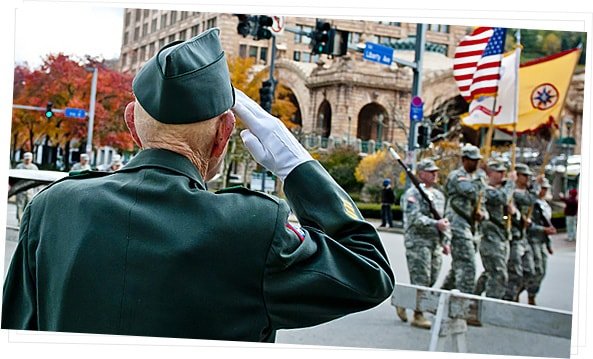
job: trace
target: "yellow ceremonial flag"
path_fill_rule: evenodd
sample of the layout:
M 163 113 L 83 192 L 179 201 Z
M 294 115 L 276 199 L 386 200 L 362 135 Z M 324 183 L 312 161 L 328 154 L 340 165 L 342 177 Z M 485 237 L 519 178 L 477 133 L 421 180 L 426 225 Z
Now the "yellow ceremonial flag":
M 519 134 L 533 131 L 542 126 L 557 125 L 572 78 L 574 70 L 580 55 L 580 49 L 571 49 L 522 64 L 519 69 L 518 118 L 516 130 Z M 504 110 L 515 105 L 514 101 L 499 90 L 499 96 L 495 112 L 494 127 L 507 132 L 512 132 L 514 119 L 508 116 L 508 112 Z M 472 102 L 469 113 L 462 117 L 462 124 L 470 127 L 477 128 L 487 125 L 486 118 L 479 109 L 486 109 L 491 108 L 491 98 L 484 98 L 479 106 Z M 501 90 L 505 87 L 503 75 L 500 86 Z M 471 111 L 476 107 L 477 111 Z M 513 76 L 508 77 L 513 80 Z

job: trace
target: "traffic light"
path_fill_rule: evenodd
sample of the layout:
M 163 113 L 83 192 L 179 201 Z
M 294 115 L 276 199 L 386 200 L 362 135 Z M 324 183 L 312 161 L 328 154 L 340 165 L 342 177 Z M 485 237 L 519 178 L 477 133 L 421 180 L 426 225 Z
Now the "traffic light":
M 417 143 L 418 147 L 422 148 L 426 148 L 429 146 L 430 142 L 430 134 L 429 127 L 425 125 L 419 125 L 417 128 Z
M 273 18 L 268 16 L 261 15 L 261 16 L 256 17 L 258 18 L 257 25 L 257 29 L 255 33 L 254 38 L 255 40 L 266 39 L 270 39 L 272 36 L 272 32 L 267 28 L 273 25 Z
M 251 35 L 253 28 L 254 17 L 249 15 L 241 14 L 236 14 L 234 15 L 238 17 L 239 21 L 239 22 L 237 26 L 237 33 L 243 36 L 244 37 L 248 37 L 246 36 Z
M 321 20 L 317 20 L 315 29 L 312 34 L 311 39 L 310 45 L 313 55 L 322 54 L 332 54 L 333 50 L 333 43 L 332 39 L 335 32 L 331 27 L 330 23 Z
M 266 80 L 262 82 L 262 86 L 259 91 L 260 95 L 260 106 L 268 112 L 271 113 L 272 104 L 274 96 L 274 83 L 270 80 Z
M 48 120 L 52 118 L 53 116 L 53 109 L 52 111 L 53 104 L 52 102 L 48 102 L 46 106 L 45 116 Z

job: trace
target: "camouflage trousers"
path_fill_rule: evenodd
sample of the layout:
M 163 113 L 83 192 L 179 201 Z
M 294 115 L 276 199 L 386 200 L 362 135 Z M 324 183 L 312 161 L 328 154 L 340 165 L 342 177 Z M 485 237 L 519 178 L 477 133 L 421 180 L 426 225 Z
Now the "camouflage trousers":
M 25 191 L 25 192 L 17 194 L 16 199 L 16 210 L 17 208 L 16 214 L 19 225 L 23 217 L 24 211 L 26 207 L 31 200 L 33 196 L 30 192 L 31 191 Z
M 508 263 L 508 280 L 507 289 L 503 299 L 513 301 L 518 301 L 519 294 L 526 288 L 527 280 L 534 274 L 533 255 L 531 248 L 525 239 L 513 239 L 510 244 L 510 253 Z
M 480 295 L 485 291 L 487 297 L 501 299 L 504 295 L 506 291 L 508 279 L 507 263 L 509 258 L 510 245 L 502 230 L 498 228 L 484 228 L 479 250 L 484 270 L 477 281 L 474 294 Z
M 429 246 L 421 244 L 412 244 L 410 247 L 406 246 L 406 255 L 407 263 L 410 279 L 410 284 L 428 287 L 432 287 L 437 280 L 441 267 L 442 262 L 441 247 L 437 245 L 435 246 Z
M 533 273 L 525 278 L 527 291 L 530 296 L 535 296 L 539 291 L 542 282 L 546 272 L 547 262 L 547 255 L 544 243 L 538 241 L 528 244 L 530 245 L 533 257 Z
M 443 284 L 442 289 L 457 289 L 465 293 L 474 293 L 476 271 L 476 264 L 475 259 L 477 248 L 477 242 L 474 237 L 469 226 L 456 225 L 452 225 L 451 254 L 452 258 L 451 269 L 447 275 Z

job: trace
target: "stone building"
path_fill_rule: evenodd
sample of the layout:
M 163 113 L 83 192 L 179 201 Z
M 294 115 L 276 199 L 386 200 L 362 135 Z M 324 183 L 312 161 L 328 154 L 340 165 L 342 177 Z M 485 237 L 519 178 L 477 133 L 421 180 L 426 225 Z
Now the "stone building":
M 310 38 L 303 34 L 315 29 L 316 18 L 286 17 L 283 31 L 276 35 L 275 78 L 292 92 L 291 98 L 298 109 L 293 121 L 302 126 L 303 133 L 330 141 L 351 141 L 366 142 L 386 141 L 393 144 L 405 145 L 413 75 L 412 69 L 394 64 L 387 66 L 363 60 L 361 52 L 353 50 L 367 42 L 382 44 L 408 39 L 413 43 L 416 30 L 416 24 L 354 20 L 341 20 L 325 19 L 339 30 L 349 32 L 348 39 L 349 50 L 347 56 L 330 58 L 325 55 L 311 55 Z M 270 40 L 255 40 L 251 37 L 243 37 L 237 33 L 238 17 L 231 14 L 139 9 L 126 9 L 124 24 L 120 68 L 124 72 L 135 72 L 164 45 L 172 41 L 188 39 L 209 28 L 216 27 L 221 28 L 221 41 L 227 56 L 254 57 L 258 66 L 262 70 L 269 66 L 272 53 Z M 468 31 L 467 26 L 427 25 L 426 42 L 438 45 L 442 53 L 426 52 L 424 62 L 423 96 L 425 113 L 457 93 L 452 76 L 452 57 L 457 43 Z M 414 51 L 404 50 L 396 52 L 395 56 L 409 61 L 413 61 Z

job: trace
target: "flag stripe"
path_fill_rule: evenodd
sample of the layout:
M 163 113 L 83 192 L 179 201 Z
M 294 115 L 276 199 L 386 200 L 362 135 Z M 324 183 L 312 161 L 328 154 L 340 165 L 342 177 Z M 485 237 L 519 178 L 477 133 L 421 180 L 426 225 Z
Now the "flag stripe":
M 497 88 L 497 84 L 500 78 L 499 74 L 506 33 L 506 29 L 485 27 L 479 27 L 460 41 L 454 54 L 453 71 L 454 78 L 461 94 L 468 102 L 477 96 L 481 96 L 485 94 L 496 94 Z

